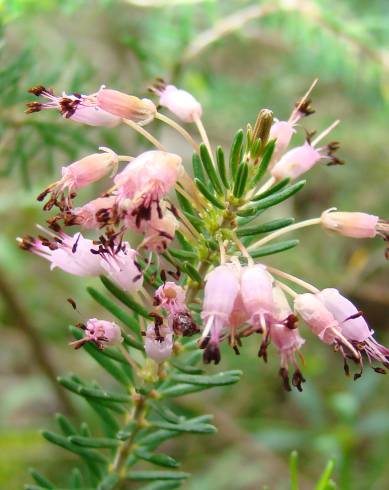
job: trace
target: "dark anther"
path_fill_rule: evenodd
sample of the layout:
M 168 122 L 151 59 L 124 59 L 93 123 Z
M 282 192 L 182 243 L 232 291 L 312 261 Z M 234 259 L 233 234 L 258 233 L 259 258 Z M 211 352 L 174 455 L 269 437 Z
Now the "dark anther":
M 168 271 L 168 274 L 172 276 L 175 280 L 179 280 L 181 276 L 181 272 L 179 268 L 177 268 L 176 271 Z
M 163 317 L 154 312 L 150 312 L 148 316 L 154 319 L 155 326 L 161 326 L 163 323 Z
M 78 245 L 79 239 L 80 241 L 81 234 L 80 232 L 75 242 L 72 247 L 72 253 L 76 253 Z
M 296 369 L 296 370 L 293 375 L 292 380 L 292 384 L 297 388 L 299 392 L 302 392 L 303 391 L 302 384 L 303 383 L 306 381 L 301 372 L 299 369 Z
M 192 317 L 189 312 L 178 313 L 178 314 L 174 316 L 173 321 L 173 329 L 176 334 L 181 334 L 184 336 L 188 337 L 200 332 L 200 330 L 194 321 Z
M 71 298 L 67 298 L 67 302 L 72 306 L 74 310 L 77 310 L 77 306 L 75 301 Z
M 210 335 L 208 335 L 208 336 L 202 339 L 199 345 L 200 350 L 201 349 L 205 349 L 208 345 L 210 341 Z
M 261 344 L 261 345 L 258 352 L 258 357 L 262 357 L 265 363 L 267 363 L 268 359 L 267 353 L 267 349 L 268 343 L 265 341 L 264 340 Z
M 315 111 L 312 107 L 310 98 L 304 102 L 302 104 L 301 101 L 298 101 L 295 105 L 296 108 L 298 108 L 298 112 L 299 112 L 305 116 L 308 116 L 316 112 Z
M 161 269 L 160 273 L 160 277 L 163 283 L 166 283 L 166 273 L 164 269 Z
M 350 376 L 350 370 L 346 359 L 344 359 L 344 371 L 346 375 L 346 376 Z
M 240 353 L 239 349 L 237 345 L 233 345 L 233 349 L 236 355 L 240 355 Z
M 38 96 L 42 95 L 43 92 L 48 92 L 44 86 L 40 85 L 33 87 L 28 90 L 28 93 L 34 94 L 34 95 Z
M 288 371 L 286 368 L 280 368 L 279 373 L 283 381 L 283 385 L 285 390 L 290 392 L 291 391 L 292 391 L 289 380 Z
M 41 111 L 43 106 L 42 105 L 40 102 L 31 102 L 26 104 L 27 109 L 26 109 L 25 113 L 29 114 Z
M 284 320 L 283 324 L 284 322 L 285 327 L 292 330 L 297 328 L 298 317 L 296 315 L 292 314 L 291 314 Z
M 48 189 L 45 190 L 37 196 L 37 200 L 39 201 L 43 201 L 50 191 L 49 187 Z
M 215 365 L 219 364 L 219 363 L 221 359 L 220 350 L 217 344 L 211 343 L 209 343 L 205 349 L 203 355 L 203 360 L 205 364 L 209 364 L 213 361 Z
M 375 372 L 381 374 L 385 374 L 387 373 L 386 370 L 382 368 L 376 367 L 377 368 L 373 368 Z

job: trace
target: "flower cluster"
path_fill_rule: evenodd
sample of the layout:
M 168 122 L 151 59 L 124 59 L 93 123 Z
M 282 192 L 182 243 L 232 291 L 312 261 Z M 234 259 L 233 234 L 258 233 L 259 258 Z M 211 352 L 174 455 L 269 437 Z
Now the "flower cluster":
M 316 81 L 295 107 L 288 121 L 274 120 L 271 111 L 262 109 L 254 126 L 248 125 L 246 132 L 238 131 L 231 148 L 228 171 L 222 148 L 213 151 L 201 121 L 202 106 L 191 94 L 159 79 L 150 90 L 159 97 L 159 104 L 103 87 L 91 96 L 75 93 L 58 96 L 40 85 L 29 91 L 47 102 L 29 102 L 27 113 L 56 108 L 65 119 L 94 126 L 114 127 L 124 123 L 141 134 L 156 147 L 137 156 L 121 155 L 106 147 L 62 168 L 61 179 L 47 186 L 37 199 L 45 202 L 43 210 L 56 212 L 47 219 L 48 229 L 40 228 L 46 235 L 19 239 L 21 247 L 48 260 L 52 266 L 78 276 L 105 276 L 119 289 L 134 296 L 147 314 L 141 330 L 146 356 L 160 365 L 178 352 L 188 337 L 198 335 L 197 346 L 203 350 L 204 363 L 221 361 L 220 343 L 225 340 L 238 355 L 244 339 L 259 334 L 258 356 L 267 361 L 269 344 L 274 345 L 280 356 L 280 375 L 287 391 L 294 385 L 300 392 L 305 381 L 298 362 L 302 357 L 300 350 L 304 344 L 301 321 L 323 342 L 332 346 L 343 358 L 346 375 L 350 373 L 349 360 L 358 364 L 355 380 L 361 375 L 364 355 L 371 363 L 378 363 L 376 371 L 382 373 L 389 367 L 389 350 L 377 342 L 362 313 L 335 288 L 320 290 L 299 278 L 254 259 L 292 248 L 297 241 L 288 241 L 267 245 L 279 236 L 313 225 L 353 238 L 379 237 L 389 241 L 389 224 L 373 215 L 359 212 L 339 212 L 332 207 L 319 217 L 296 223 L 291 219 L 275 220 L 246 227 L 268 208 L 288 198 L 303 187 L 305 180 L 290 184 L 322 161 L 330 165 L 343 163 L 334 155 L 340 144 L 334 141 L 318 145 L 338 125 L 338 120 L 315 137 L 313 131 L 307 131 L 304 145 L 288 149 L 302 119 L 313 112 L 309 98 Z M 194 178 L 189 176 L 180 156 L 168 150 L 143 127 L 158 119 L 177 131 L 194 148 L 193 167 Z M 123 339 L 120 327 L 114 323 L 93 318 L 79 325 L 85 336 L 71 344 L 77 348 L 91 341 L 101 350 L 107 345 L 118 345 Z M 76 203 L 78 190 L 110 178 L 103 193 L 88 203 Z M 159 112 L 158 107 L 168 108 L 182 123 L 194 123 L 202 140 L 200 144 L 176 121 Z M 142 235 L 137 246 L 131 246 L 126 235 L 129 231 Z M 82 229 L 72 235 L 65 233 L 62 228 L 74 226 Z M 172 203 L 174 189 L 179 204 Z M 303 293 L 297 292 L 291 285 L 305 289 Z M 269 179 L 264 183 L 259 182 L 267 173 Z M 87 239 L 82 233 L 95 234 Z M 167 274 L 171 275 L 175 281 L 167 280 Z

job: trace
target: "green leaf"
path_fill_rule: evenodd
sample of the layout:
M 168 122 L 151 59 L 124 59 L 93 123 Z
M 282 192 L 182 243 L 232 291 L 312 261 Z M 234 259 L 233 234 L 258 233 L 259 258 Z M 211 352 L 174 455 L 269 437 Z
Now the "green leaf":
M 100 278 L 103 284 L 109 292 L 125 305 L 138 314 L 146 319 L 150 319 L 149 312 L 129 295 L 129 294 L 125 292 L 118 287 L 111 281 L 105 276 L 101 276 Z M 135 333 L 140 334 L 140 329 L 138 324 L 138 330 L 136 331 L 134 330 Z
M 202 219 L 197 216 L 195 216 L 195 215 L 185 211 L 183 211 L 184 216 L 186 217 L 195 228 L 197 231 L 201 233 L 204 225 Z
M 58 413 L 55 417 L 58 424 L 65 436 L 68 436 L 77 434 L 77 430 L 73 424 L 63 415 Z
M 141 448 L 140 448 L 135 451 L 135 455 L 139 458 L 159 466 L 167 467 L 171 468 L 175 468 L 179 466 L 179 463 L 173 458 L 165 454 L 161 453 L 152 453 Z
M 216 150 L 216 160 L 220 178 L 225 188 L 227 189 L 229 188 L 229 184 L 227 176 L 225 161 L 224 153 L 222 148 L 219 145 Z
M 200 284 L 202 283 L 202 277 L 194 266 L 187 262 L 185 262 L 182 267 L 183 271 L 192 279 Z
M 91 448 L 106 448 L 113 449 L 117 447 L 121 442 L 116 439 L 98 437 L 94 438 L 90 437 L 84 437 L 75 435 L 68 437 L 70 442 L 82 447 Z
M 257 202 L 256 209 L 263 209 L 268 208 L 282 202 L 290 197 L 302 189 L 306 182 L 304 179 L 282 190 L 262 199 L 260 195 L 254 196 L 251 201 Z
M 85 488 L 80 470 L 77 468 L 73 468 L 73 469 L 70 476 L 70 486 L 74 489 L 80 489 Z
M 244 164 L 240 165 L 238 171 L 234 186 L 233 192 L 234 196 L 238 198 L 242 197 L 243 194 L 247 183 L 248 175 L 249 168 L 247 163 L 242 163 Z
M 145 486 L 142 486 L 140 490 L 173 490 L 178 488 L 182 485 L 180 481 L 157 481 Z
M 81 396 L 88 398 L 92 398 L 98 400 L 122 403 L 130 402 L 131 398 L 129 395 L 120 393 L 114 393 L 95 388 L 90 388 L 77 383 L 67 378 L 62 377 L 58 377 L 57 379 L 59 383 L 70 391 Z
M 282 189 L 288 185 L 290 181 L 290 179 L 288 178 L 284 178 L 272 186 L 267 190 L 257 195 L 258 199 L 261 199 L 273 194 L 278 191 Z
M 175 360 L 170 360 L 169 363 L 175 368 L 180 371 L 184 373 L 191 374 L 201 374 L 204 370 L 200 368 L 195 366 L 188 365 L 184 362 L 180 362 Z M 200 357 L 202 355 L 201 351 L 200 353 Z
M 289 490 L 299 490 L 298 477 L 298 456 L 297 451 L 292 451 L 289 461 L 290 471 L 291 489 Z
M 290 225 L 294 222 L 294 218 L 284 218 L 280 219 L 276 219 L 271 221 L 248 228 L 238 229 L 236 233 L 240 237 L 250 236 L 259 234 L 266 233 L 280 229 Z
M 176 188 L 176 194 L 178 203 L 179 203 L 182 210 L 191 214 L 194 215 L 195 212 L 191 204 L 185 196 L 183 196 Z
M 105 407 L 101 405 L 103 404 L 98 403 L 92 399 L 87 399 L 88 403 L 100 418 L 103 424 L 104 433 L 110 437 L 114 437 L 116 433 L 120 430 L 120 426 L 117 420 L 111 412 Z
M 332 474 L 334 470 L 335 464 L 334 460 L 330 460 L 327 464 L 327 465 L 318 482 L 316 486 L 315 485 L 315 490 L 327 490 L 327 486 L 329 485 Z
M 97 490 L 112 490 L 116 485 L 119 481 L 119 475 L 115 474 L 110 474 L 105 477 L 103 481 L 98 485 Z
M 176 249 L 172 247 L 169 247 L 168 252 L 174 257 L 179 259 L 188 260 L 198 260 L 198 254 L 192 251 L 182 250 Z
M 151 433 L 144 436 L 139 439 L 138 444 L 142 446 L 146 446 L 150 449 L 153 449 L 159 446 L 163 442 L 167 440 L 178 436 L 180 434 L 176 431 L 166 430 L 155 430 Z
M 139 332 L 139 326 L 138 322 L 134 317 L 129 315 L 123 311 L 120 307 L 108 299 L 108 298 L 98 291 L 91 287 L 87 287 L 88 292 L 97 303 L 98 303 L 104 308 L 111 313 L 117 318 L 124 324 L 128 327 L 135 332 Z
M 84 457 L 88 460 L 91 460 L 103 464 L 107 464 L 107 459 L 102 455 L 98 452 L 93 450 L 82 448 L 76 445 L 71 443 L 68 439 L 64 437 L 49 431 L 43 431 L 42 434 L 44 438 L 50 442 L 63 448 L 69 451 L 80 455 Z
M 213 204 L 218 208 L 220 209 L 224 209 L 225 208 L 224 204 L 219 201 L 212 193 L 199 179 L 195 178 L 194 181 L 197 187 L 207 200 Z
M 296 240 L 289 240 L 280 242 L 272 245 L 260 247 L 259 249 L 249 252 L 252 258 L 256 258 L 281 252 L 288 250 L 295 247 L 299 244 L 299 240 L 295 239 Z
M 254 187 L 262 178 L 265 174 L 267 170 L 271 160 L 274 151 L 275 145 L 275 140 L 272 140 L 266 145 L 261 162 L 260 163 L 256 174 L 252 180 L 251 185 L 251 187 Z
M 220 386 L 233 384 L 238 382 L 242 374 L 242 371 L 237 371 L 229 371 L 223 372 L 213 375 L 198 375 L 182 374 L 178 374 L 172 373 L 171 379 L 178 382 L 204 386 Z
M 160 392 L 161 396 L 166 397 L 174 397 L 181 396 L 210 388 L 210 386 L 187 384 L 181 383 L 183 384 L 176 384 L 163 389 Z
M 97 347 L 90 343 L 85 343 L 82 348 L 101 366 L 117 381 L 126 386 L 132 383 L 132 377 L 126 374 L 113 362 L 104 354 L 96 348 Z M 82 337 L 82 333 L 77 327 L 70 326 L 70 330 L 77 340 Z
M 200 155 L 202 163 L 207 174 L 209 178 L 211 184 L 216 193 L 223 196 L 223 189 L 219 179 L 216 172 L 215 168 L 208 150 L 205 144 L 201 142 L 200 147 Z M 206 183 L 204 180 L 203 182 L 205 185 Z
M 86 422 L 82 422 L 81 424 L 80 431 L 80 435 L 87 438 L 91 437 L 91 432 L 89 427 L 87 423 Z
M 234 139 L 231 146 L 229 162 L 230 172 L 232 179 L 235 180 L 237 172 L 241 159 L 241 155 L 244 133 L 242 129 L 239 129 L 235 135 Z
M 208 434 L 218 432 L 215 426 L 208 424 L 201 424 L 195 423 L 189 422 L 191 421 L 176 424 L 163 421 L 152 421 L 153 426 L 157 427 L 161 429 L 169 430 L 186 433 Z
M 192 163 L 193 173 L 194 177 L 198 179 L 205 184 L 206 184 L 206 180 L 205 175 L 203 169 L 203 167 L 200 156 L 196 153 L 194 153 L 192 157 Z
M 189 473 L 180 472 L 164 471 L 130 471 L 126 476 L 126 478 L 132 481 L 142 481 L 165 480 L 182 480 L 186 479 L 190 477 Z
M 176 230 L 175 236 L 183 249 L 187 251 L 194 251 L 194 248 L 179 230 Z
M 52 483 L 37 471 L 34 469 L 30 469 L 29 471 L 31 476 L 35 481 L 41 488 L 50 489 L 50 490 L 55 488 L 55 485 Z

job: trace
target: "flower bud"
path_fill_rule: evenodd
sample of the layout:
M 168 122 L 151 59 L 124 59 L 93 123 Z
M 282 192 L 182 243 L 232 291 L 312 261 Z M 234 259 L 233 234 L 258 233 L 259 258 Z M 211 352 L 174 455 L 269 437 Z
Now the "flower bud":
M 339 325 L 338 324 L 331 312 L 327 309 L 316 295 L 311 293 L 299 294 L 295 299 L 294 306 L 296 311 L 302 318 L 315 335 L 316 335 L 324 342 L 330 344 L 334 342 L 335 336 L 332 330 Z
M 177 88 L 173 85 L 161 85 L 153 90 L 160 96 L 159 104 L 164 107 L 165 107 L 184 122 L 191 123 L 198 119 L 200 119 L 202 115 L 202 108 L 200 103 L 188 92 Z
M 260 328 L 264 328 L 267 321 L 272 318 L 274 307 L 272 287 L 273 283 L 273 279 L 264 266 L 260 264 L 254 264 L 256 265 L 246 267 L 242 270 L 241 279 L 241 294 L 245 308 L 250 318 L 250 323 Z
M 102 88 L 97 94 L 97 103 L 100 108 L 113 115 L 133 121 L 141 125 L 145 125 L 153 120 L 157 111 L 155 104 L 150 99 L 140 99 L 134 96 L 126 94 L 116 90 Z
M 277 180 L 281 180 L 287 178 L 293 180 L 309 170 L 322 158 L 320 151 L 316 149 L 308 143 L 306 143 L 302 146 L 296 147 L 289 151 L 275 164 L 271 170 L 272 176 Z
M 326 211 L 321 215 L 321 223 L 323 227 L 336 232 L 342 235 L 355 238 L 371 238 L 376 236 L 379 218 L 376 216 L 361 212 L 348 212 Z
M 253 131 L 253 141 L 260 139 L 263 147 L 268 142 L 270 133 L 272 127 L 273 119 L 273 112 L 267 109 L 263 109 L 259 112 Z

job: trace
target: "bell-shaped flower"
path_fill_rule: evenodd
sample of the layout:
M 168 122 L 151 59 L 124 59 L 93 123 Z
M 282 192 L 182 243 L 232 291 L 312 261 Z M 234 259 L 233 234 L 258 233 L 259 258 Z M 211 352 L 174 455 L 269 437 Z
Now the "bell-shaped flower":
M 186 91 L 178 88 L 173 85 L 167 85 L 161 82 L 152 88 L 152 91 L 160 96 L 159 105 L 166 108 L 184 122 L 191 123 L 201 118 L 202 114 L 202 106 L 193 96 L 193 95 Z

